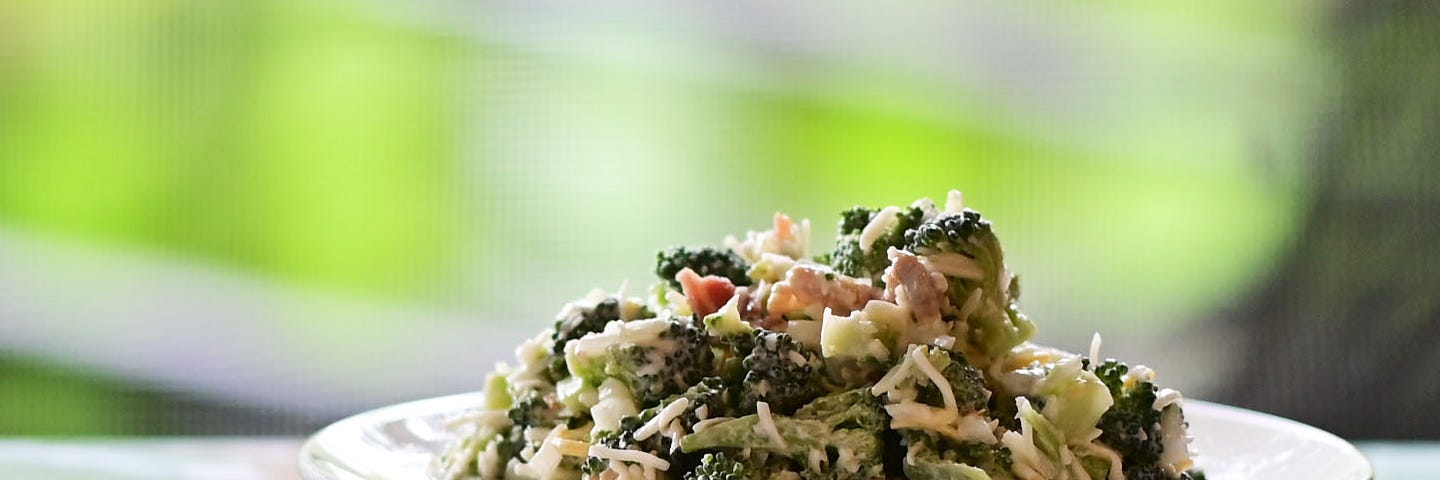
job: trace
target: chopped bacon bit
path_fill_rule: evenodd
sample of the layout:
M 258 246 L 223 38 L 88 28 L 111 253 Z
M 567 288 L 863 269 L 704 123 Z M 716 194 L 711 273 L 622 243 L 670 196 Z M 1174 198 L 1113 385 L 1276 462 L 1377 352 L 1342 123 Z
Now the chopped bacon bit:
M 753 321 L 763 317 L 762 305 L 758 301 L 758 295 L 753 294 L 750 287 L 741 286 L 736 288 L 735 294 L 739 315 L 742 320 L 753 323 Z
M 689 268 L 685 268 L 678 273 L 675 278 L 682 286 L 682 290 L 693 312 L 703 317 L 719 310 L 735 293 L 735 287 L 728 278 L 713 275 L 701 276 Z
M 810 309 L 819 311 L 829 307 L 836 315 L 846 315 L 861 308 L 870 300 L 879 298 L 881 292 L 867 283 L 837 274 L 825 267 L 810 265 L 798 265 L 787 272 L 786 279 L 776 284 L 771 294 L 768 309 L 771 317 L 781 317 L 785 314 Z
M 940 321 L 948 284 L 942 274 L 929 268 L 914 255 L 904 251 L 891 251 L 893 263 L 884 273 L 883 280 L 886 286 L 884 299 L 908 307 L 913 311 L 918 323 L 932 323 Z

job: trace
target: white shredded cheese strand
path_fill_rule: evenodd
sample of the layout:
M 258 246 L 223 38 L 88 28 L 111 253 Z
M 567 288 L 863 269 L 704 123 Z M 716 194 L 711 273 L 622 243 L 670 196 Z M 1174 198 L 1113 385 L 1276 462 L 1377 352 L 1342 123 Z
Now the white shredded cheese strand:
M 476 458 L 476 468 L 481 477 L 485 479 L 493 479 L 500 478 L 503 465 L 498 452 L 499 442 L 492 441 Z
M 647 346 L 657 342 L 660 333 L 670 328 L 671 324 L 669 320 L 661 318 L 638 320 L 626 322 L 617 320 L 607 323 L 603 331 L 591 333 L 566 343 L 565 348 L 567 363 L 573 358 L 580 358 L 603 355 L 608 347 L 619 345 L 628 345 Z
M 633 435 L 635 440 L 642 441 L 652 436 L 660 431 L 661 427 L 669 424 L 670 422 L 683 413 L 690 403 L 690 399 L 682 397 L 672 402 L 661 410 L 655 417 L 635 431 Z
M 826 465 L 828 458 L 824 450 L 811 448 L 807 453 L 807 464 L 812 471 L 821 471 Z
M 908 354 L 902 360 L 901 364 L 895 367 L 870 388 L 871 394 L 875 396 L 879 396 L 893 391 L 901 381 L 905 379 L 908 374 L 909 367 L 914 363 Z M 911 351 L 915 351 L 915 347 L 911 346 Z
M 957 419 L 953 411 L 930 406 L 922 403 L 907 400 L 897 403 L 883 406 L 891 419 L 891 429 L 906 429 L 917 428 L 952 435 L 956 433 L 952 425 Z
M 1189 439 L 1186 434 L 1182 411 L 1178 408 L 1167 408 L 1162 411 L 1161 426 L 1161 443 L 1163 447 L 1159 461 L 1168 473 L 1172 475 L 1193 466 L 1193 461 L 1190 457 L 1189 446 Z
M 673 453 L 681 447 L 681 438 L 685 436 L 686 432 L 680 421 L 678 419 L 673 421 L 669 425 L 667 435 L 671 442 L 670 452 Z
M 1155 411 L 1162 411 L 1167 407 L 1173 404 L 1179 404 L 1183 409 L 1183 397 L 1180 392 L 1169 388 L 1164 388 L 1159 391 L 1152 407 Z
M 694 432 L 697 433 L 715 424 L 734 419 L 731 417 L 717 417 L 700 421 L 692 426 Z
M 858 244 L 862 252 L 869 252 L 876 241 L 898 221 L 899 208 L 892 206 L 884 208 L 873 217 L 862 230 L 860 235 Z
M 1095 332 L 1090 343 L 1089 354 L 1089 370 L 1094 371 L 1096 367 L 1101 361 L 1099 354 L 1102 342 L 1101 335 L 1097 332 Z
M 957 190 L 952 190 L 948 192 L 945 205 L 945 213 L 954 214 L 963 213 L 964 207 L 963 200 L 963 196 L 961 192 Z
M 555 438 L 550 441 L 555 444 L 558 452 L 566 456 L 579 457 L 583 457 L 587 456 L 589 444 L 585 442 L 581 441 L 559 438 Z
M 1134 365 L 1122 378 L 1127 386 L 1136 382 L 1153 382 L 1155 378 L 1155 372 L 1147 366 L 1143 365 Z
M 911 350 L 910 355 L 915 361 L 915 363 L 920 369 L 940 391 L 943 397 L 947 409 L 954 411 L 958 417 L 958 403 L 955 398 L 954 393 L 950 384 L 933 365 L 925 354 L 921 349 L 917 348 Z
M 758 402 L 757 407 L 758 421 L 757 425 L 774 441 L 776 445 L 782 449 L 789 448 L 784 439 L 780 434 L 771 414 L 771 411 L 767 402 Z
M 948 276 L 956 277 L 973 280 L 978 280 L 984 278 L 984 272 L 974 260 L 962 254 L 945 252 L 940 252 L 921 256 L 922 263 L 927 264 L 931 269 Z
M 959 321 L 966 321 L 979 309 L 981 301 L 981 296 L 982 292 L 980 288 L 975 288 L 967 297 L 963 305 L 961 306 L 957 317 Z
M 589 456 L 600 458 L 634 463 L 647 467 L 659 470 L 668 470 L 670 465 L 669 462 L 652 454 L 636 450 L 618 449 L 613 448 L 602 445 L 591 445 L 587 452 Z
M 1118 453 L 1110 448 L 1093 442 L 1083 443 L 1076 446 L 1080 451 L 1104 458 L 1110 465 L 1106 479 L 1109 480 L 1125 480 L 1122 468 L 1122 459 Z
M 546 433 L 545 440 L 541 441 L 539 449 L 524 463 L 516 466 L 516 473 L 535 478 L 543 478 L 557 467 L 561 461 L 563 456 L 560 450 L 560 445 L 552 440 L 559 439 L 561 434 L 567 429 L 562 425 Z M 525 436 L 529 437 L 530 431 L 539 431 L 533 427 L 528 429 Z

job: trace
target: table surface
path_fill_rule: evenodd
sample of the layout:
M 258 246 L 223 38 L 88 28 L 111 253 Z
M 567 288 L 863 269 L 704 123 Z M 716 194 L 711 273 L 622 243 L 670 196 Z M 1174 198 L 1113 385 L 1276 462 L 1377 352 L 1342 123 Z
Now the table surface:
M 7 480 L 300 480 L 296 471 L 297 453 L 302 440 L 294 438 L 225 437 L 205 438 L 184 437 L 152 439 L 0 439 L 0 471 Z M 1410 480 L 1433 479 L 1440 468 L 1440 442 L 1357 442 L 1357 446 L 1371 459 L 1378 480 Z

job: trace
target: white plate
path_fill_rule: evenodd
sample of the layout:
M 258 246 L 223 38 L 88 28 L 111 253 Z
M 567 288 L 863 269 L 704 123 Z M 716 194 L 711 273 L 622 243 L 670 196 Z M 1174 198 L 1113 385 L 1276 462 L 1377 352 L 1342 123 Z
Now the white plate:
M 1185 413 L 1193 438 L 1192 448 L 1200 453 L 1197 462 L 1211 480 L 1285 479 L 1324 480 L 1371 480 L 1372 474 L 1368 461 L 1351 445 L 1329 433 L 1294 421 L 1252 411 L 1205 402 L 1191 400 L 1186 402 Z M 333 424 L 312 436 L 302 448 L 299 463 L 302 476 L 307 480 L 341 480 L 424 479 L 431 460 L 449 442 L 442 424 L 447 417 L 483 402 L 480 394 L 472 393 L 430 399 L 390 406 L 354 416 Z

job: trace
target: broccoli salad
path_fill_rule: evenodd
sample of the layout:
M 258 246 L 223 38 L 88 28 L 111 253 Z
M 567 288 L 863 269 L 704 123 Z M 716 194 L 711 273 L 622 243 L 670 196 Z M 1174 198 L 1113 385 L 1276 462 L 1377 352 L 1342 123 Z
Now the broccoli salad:
M 924 198 L 906 207 L 852 208 L 842 213 L 834 249 L 814 256 L 809 250 L 810 224 L 776 213 L 771 229 L 724 239 L 724 247 L 676 247 L 659 252 L 655 267 L 659 281 L 642 297 L 596 291 L 562 308 L 552 326 L 518 347 L 514 364 L 500 364 L 484 384 L 483 404 L 449 421 L 456 440 L 431 466 L 436 478 L 756 480 L 965 479 L 1178 480 L 1204 477 L 1193 469 L 1180 393 L 1156 386 L 1152 369 L 1100 358 L 1098 334 L 1084 355 L 1028 343 L 1036 327 L 1018 308 L 1018 279 L 1006 269 L 1000 243 L 989 221 L 963 205 L 960 193 L 951 191 L 943 208 Z

